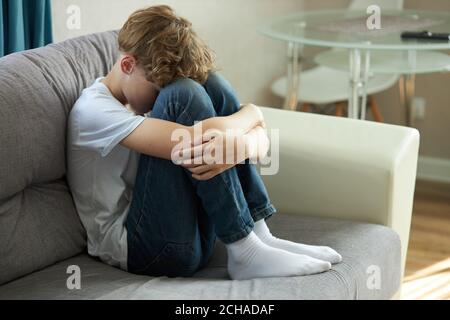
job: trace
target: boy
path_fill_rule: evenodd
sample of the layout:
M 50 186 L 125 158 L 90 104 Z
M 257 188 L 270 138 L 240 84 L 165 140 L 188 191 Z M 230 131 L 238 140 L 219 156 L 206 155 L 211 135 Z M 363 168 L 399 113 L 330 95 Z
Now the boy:
M 295 276 L 322 272 L 330 269 L 332 263 L 341 262 L 341 256 L 330 248 L 303 245 L 273 237 L 265 222 L 275 211 L 255 167 L 247 163 L 238 165 L 233 164 L 207 163 L 178 165 L 171 161 L 176 143 L 170 137 L 175 130 L 183 129 L 191 135 L 200 127 L 202 133 L 214 128 L 219 135 L 229 129 L 241 129 L 243 134 L 234 136 L 235 142 L 244 141 L 249 150 L 267 150 L 267 139 L 262 128 L 264 120 L 258 108 L 252 104 L 241 107 L 234 92 L 226 80 L 214 71 L 212 54 L 195 33 L 190 22 L 176 15 L 170 7 L 162 5 L 140 10 L 132 14 L 119 33 L 120 58 L 106 77 L 97 79 L 92 86 L 84 90 L 70 114 L 68 144 L 68 178 L 78 213 L 87 231 L 89 253 L 107 263 L 133 273 L 155 276 L 190 276 L 205 266 L 212 254 L 217 236 L 226 245 L 228 256 L 228 271 L 232 279 L 250 279 L 258 277 Z M 194 150 L 204 152 L 207 147 L 222 147 L 225 154 L 229 151 L 214 138 L 207 142 L 202 139 L 189 151 L 189 157 Z M 246 153 L 246 158 L 259 156 Z M 245 160 L 235 158 L 235 164 Z M 151 111 L 151 116 L 143 116 Z

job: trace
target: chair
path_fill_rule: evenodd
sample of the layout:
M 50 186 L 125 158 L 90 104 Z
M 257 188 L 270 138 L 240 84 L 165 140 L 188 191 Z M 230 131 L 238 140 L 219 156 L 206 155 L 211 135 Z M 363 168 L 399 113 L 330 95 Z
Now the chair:
M 310 111 L 312 105 L 320 105 L 335 104 L 335 116 L 344 116 L 347 106 L 347 102 L 349 94 L 348 87 L 349 77 L 348 72 L 337 70 L 324 66 L 320 65 L 300 73 L 300 86 L 297 97 L 300 104 L 300 111 L 305 112 Z M 370 78 L 367 84 L 368 105 L 375 121 L 383 123 L 383 119 L 374 95 L 388 89 L 397 83 L 400 77 L 396 74 L 388 75 L 376 75 Z M 383 9 L 402 9 L 403 5 L 403 0 L 353 0 L 349 7 L 349 10 L 365 10 L 368 6 L 376 4 Z M 287 93 L 287 77 L 285 76 L 276 80 L 271 87 L 273 93 L 280 97 L 285 97 Z M 332 53 L 335 49 L 330 50 Z

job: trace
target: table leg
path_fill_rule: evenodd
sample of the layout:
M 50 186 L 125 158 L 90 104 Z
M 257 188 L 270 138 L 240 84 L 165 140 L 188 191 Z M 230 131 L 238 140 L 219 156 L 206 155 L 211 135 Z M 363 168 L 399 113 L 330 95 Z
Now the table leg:
M 348 112 L 348 118 L 358 118 L 359 108 L 359 94 L 361 83 L 361 53 L 359 49 L 350 49 L 350 56 L 350 86 L 349 91 L 350 89 Z
M 367 86 L 369 78 L 370 66 L 370 58 L 371 58 L 369 49 L 365 51 L 364 63 L 364 67 L 362 70 L 362 74 L 361 95 L 362 93 L 361 112 L 360 119 L 363 120 L 367 119 L 366 118 L 367 102 Z
M 370 67 L 370 51 L 368 50 L 364 52 L 364 60 L 362 59 L 362 55 L 360 49 L 350 49 L 350 84 L 349 88 L 350 92 L 349 99 L 349 118 L 360 119 L 365 119 L 366 115 L 367 95 L 366 88 L 369 77 Z
M 399 83 L 400 95 L 401 104 L 404 108 L 405 112 L 405 122 L 407 126 L 414 127 L 415 117 L 413 106 L 413 101 L 415 94 L 416 75 L 414 74 L 401 75 Z M 410 50 L 404 53 L 406 53 L 405 59 L 407 59 L 409 65 L 412 70 L 416 68 L 417 64 L 417 52 L 413 50 Z
M 413 101 L 415 93 L 415 74 L 409 74 L 407 75 L 403 75 L 400 80 L 401 96 L 402 103 L 405 109 L 406 113 L 406 125 L 409 127 L 414 127 L 414 122 L 415 116 L 413 106 Z
M 298 94 L 300 82 L 300 74 L 302 63 L 302 59 L 301 55 L 303 47 L 303 45 L 289 41 L 288 46 L 288 52 L 287 56 L 288 60 L 287 86 L 287 90 L 284 105 L 284 109 L 291 110 L 296 110 L 298 102 Z

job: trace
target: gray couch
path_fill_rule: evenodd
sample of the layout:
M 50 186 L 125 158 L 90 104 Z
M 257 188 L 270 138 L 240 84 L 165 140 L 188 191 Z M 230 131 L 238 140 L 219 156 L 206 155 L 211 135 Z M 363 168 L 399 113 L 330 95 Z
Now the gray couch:
M 415 130 L 394 126 L 263 108 L 270 128 L 281 128 L 280 174 L 264 178 L 279 212 L 268 222 L 274 234 L 298 242 L 331 246 L 343 254 L 343 262 L 326 273 L 303 277 L 258 279 L 246 281 L 232 281 L 228 279 L 226 269 L 226 251 L 219 241 L 211 262 L 193 278 L 155 278 L 130 274 L 104 264 L 86 254 L 86 234 L 76 212 L 66 180 L 65 146 L 67 117 L 82 89 L 90 85 L 96 77 L 107 74 L 118 55 L 116 32 L 108 32 L 72 39 L 46 47 L 10 55 L 0 59 L 0 299 L 390 299 L 399 292 L 408 237 L 419 137 Z M 81 272 L 81 289 L 67 289 L 68 266 L 79 265 Z M 390 137 L 382 143 L 376 139 L 381 136 Z M 353 140 L 348 133 L 355 133 Z

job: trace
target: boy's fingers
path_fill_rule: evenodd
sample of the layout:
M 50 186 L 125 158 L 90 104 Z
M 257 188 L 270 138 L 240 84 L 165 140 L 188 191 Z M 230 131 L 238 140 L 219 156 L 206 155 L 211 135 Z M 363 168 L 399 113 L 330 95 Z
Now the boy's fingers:
M 203 144 L 204 141 L 203 136 L 198 136 L 194 137 L 192 144 L 193 146 L 197 146 Z
M 187 169 L 192 168 L 193 168 L 205 165 L 204 161 L 203 163 L 203 158 L 201 155 L 200 157 L 192 158 L 194 159 L 185 160 L 185 162 L 181 164 L 182 167 Z
M 204 142 L 212 140 L 217 137 L 222 135 L 223 133 L 219 130 L 215 129 L 206 130 L 208 131 L 203 134 L 203 140 Z
M 191 160 L 199 157 L 203 157 L 203 154 L 204 150 L 209 150 L 212 146 L 214 142 L 212 139 L 211 141 L 192 147 L 188 149 L 184 149 L 180 151 L 180 156 L 183 161 L 187 160 Z
M 190 169 L 188 170 L 194 174 L 199 175 L 200 175 L 205 173 L 209 171 L 213 168 L 213 165 L 200 165 L 202 166 L 198 166 Z
M 213 168 L 209 170 L 202 174 L 193 174 L 192 177 L 197 180 L 204 181 L 209 180 L 217 176 L 223 172 L 223 170 L 216 170 Z
M 210 171 L 204 174 L 199 175 L 195 174 L 192 175 L 193 178 L 200 181 L 205 181 L 210 179 L 213 178 L 216 174 Z
M 202 178 L 201 180 L 199 175 L 197 175 L 193 174 L 192 177 L 197 180 L 202 181 Z
M 182 163 L 181 166 L 182 167 L 186 169 L 189 169 L 194 168 L 199 166 L 199 165 L 194 163 L 191 161 L 188 162 L 190 163 Z
M 181 160 L 183 160 L 183 161 L 192 159 L 194 157 L 199 154 L 201 155 L 203 151 L 203 145 L 197 145 L 199 146 L 192 147 L 188 149 L 184 149 L 180 151 Z

